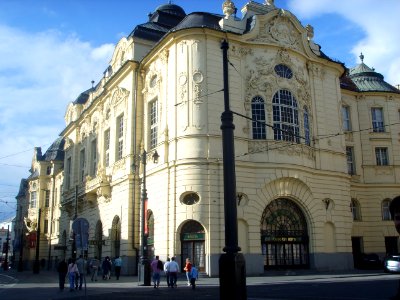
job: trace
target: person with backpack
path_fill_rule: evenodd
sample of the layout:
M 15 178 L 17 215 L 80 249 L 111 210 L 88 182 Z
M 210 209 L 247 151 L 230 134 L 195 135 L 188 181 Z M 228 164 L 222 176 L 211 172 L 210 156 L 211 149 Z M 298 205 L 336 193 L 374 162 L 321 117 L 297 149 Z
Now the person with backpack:
M 160 274 L 163 270 L 163 264 L 161 260 L 159 260 L 159 256 L 156 256 L 154 260 L 151 263 L 151 267 L 153 275 L 152 277 L 153 277 L 154 288 L 158 288 L 160 283 Z
M 192 287 L 192 289 L 195 289 L 196 283 L 197 278 L 198 280 L 198 271 L 194 264 L 192 264 L 190 275 L 190 283 Z

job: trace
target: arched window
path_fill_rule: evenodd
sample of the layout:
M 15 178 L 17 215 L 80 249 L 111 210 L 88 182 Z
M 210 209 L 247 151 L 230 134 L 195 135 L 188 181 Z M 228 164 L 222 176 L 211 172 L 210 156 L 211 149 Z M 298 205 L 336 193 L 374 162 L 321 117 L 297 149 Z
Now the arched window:
M 359 203 L 356 199 L 352 199 L 351 202 L 351 211 L 353 216 L 353 220 L 356 221 L 361 221 L 361 211 Z
M 390 202 L 390 200 L 388 199 L 386 199 L 382 201 L 382 220 L 387 221 L 391 220 L 391 216 L 389 208 Z
M 307 107 L 304 107 L 304 131 L 305 143 L 306 145 L 310 145 L 310 131 L 309 120 L 309 116 Z
M 292 70 L 287 66 L 283 64 L 277 64 L 274 69 L 276 74 L 280 77 L 288 79 L 291 79 L 293 76 Z
M 298 112 L 297 102 L 295 98 L 290 91 L 286 90 L 280 90 L 273 96 L 273 112 L 274 134 L 274 139 L 277 140 L 291 141 L 293 142 L 300 143 L 299 131 L 299 127 Z
M 266 139 L 265 114 L 265 105 L 264 100 L 261 96 L 257 96 L 252 99 L 251 103 L 252 113 L 252 127 L 253 139 Z

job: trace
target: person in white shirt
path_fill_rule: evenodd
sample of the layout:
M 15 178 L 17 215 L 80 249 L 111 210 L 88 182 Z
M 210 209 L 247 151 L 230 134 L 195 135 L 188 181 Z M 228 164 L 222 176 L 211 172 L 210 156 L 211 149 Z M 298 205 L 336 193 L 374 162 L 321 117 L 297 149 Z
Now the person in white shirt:
M 177 275 L 179 271 L 179 266 L 177 262 L 175 261 L 175 257 L 172 257 L 167 267 L 167 271 L 169 272 L 170 280 L 170 287 L 172 288 L 177 287 L 177 283 L 176 285 L 177 279 Z
M 168 287 L 170 287 L 170 277 L 168 269 L 168 266 L 170 262 L 170 258 L 167 258 L 167 260 L 164 265 L 164 271 L 166 275 L 166 279 Z

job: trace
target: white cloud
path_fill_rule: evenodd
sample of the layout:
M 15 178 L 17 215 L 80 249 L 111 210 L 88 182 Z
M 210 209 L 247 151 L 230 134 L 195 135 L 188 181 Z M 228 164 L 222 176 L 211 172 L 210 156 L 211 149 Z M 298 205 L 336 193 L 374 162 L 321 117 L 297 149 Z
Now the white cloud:
M 0 183 L 2 189 L 11 184 L 14 195 L 11 200 L 17 195 L 20 178 L 27 177 L 33 153 L 33 146 L 42 146 L 43 153 L 57 137 L 65 125 L 64 116 L 68 103 L 75 100 L 81 92 L 91 87 L 91 80 L 99 81 L 110 60 L 114 46 L 110 44 L 102 45 L 96 48 L 72 35 L 65 36 L 59 31 L 48 31 L 37 33 L 30 33 L 6 26 L 0 25 L 0 90 Z M 27 166 L 27 169 L 6 166 L 6 164 Z M 8 156 L 15 153 L 21 154 Z
M 311 18 L 319 16 L 322 14 L 335 13 L 340 15 L 359 26 L 365 33 L 365 37 L 360 40 L 355 40 L 352 49 L 355 64 L 360 62 L 358 57 L 362 51 L 365 57 L 364 62 L 369 66 L 375 68 L 377 72 L 381 73 L 385 76 L 385 80 L 393 85 L 400 84 L 400 44 L 397 40 L 399 35 L 400 21 L 398 14 L 400 10 L 400 1 L 396 0 L 374 1 L 376 0 L 352 0 L 333 2 L 330 0 L 303 0 L 300 5 L 298 0 L 290 0 L 289 3 L 290 10 L 294 12 L 299 18 Z M 337 24 L 339 31 L 342 24 Z

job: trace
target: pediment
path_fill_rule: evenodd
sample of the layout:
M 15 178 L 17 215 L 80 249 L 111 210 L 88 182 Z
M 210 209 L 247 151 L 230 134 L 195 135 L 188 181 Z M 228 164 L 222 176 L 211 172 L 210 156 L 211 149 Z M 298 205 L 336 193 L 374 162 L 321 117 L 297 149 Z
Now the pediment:
M 282 9 L 278 10 L 274 10 L 267 14 L 254 16 L 250 31 L 244 35 L 245 41 L 264 44 L 275 45 L 283 48 L 296 50 L 300 52 L 311 52 L 303 45 L 308 45 L 307 34 L 307 30 L 303 27 L 295 16 L 288 11 Z
M 127 40 L 124 36 L 118 43 L 115 48 L 114 51 L 110 64 L 112 67 L 113 72 L 114 72 L 121 67 L 123 63 L 127 60 L 127 50 L 128 44 Z

